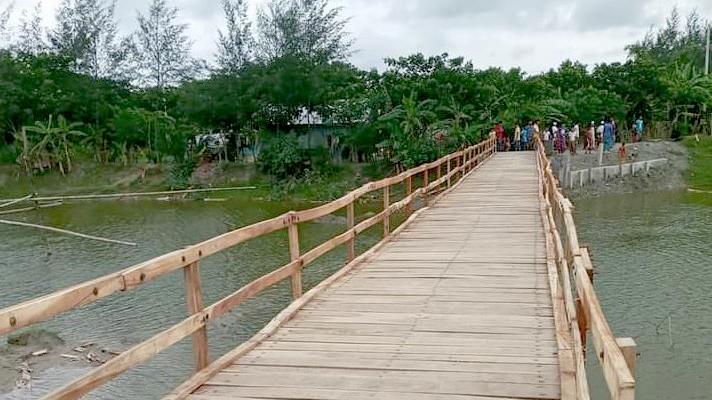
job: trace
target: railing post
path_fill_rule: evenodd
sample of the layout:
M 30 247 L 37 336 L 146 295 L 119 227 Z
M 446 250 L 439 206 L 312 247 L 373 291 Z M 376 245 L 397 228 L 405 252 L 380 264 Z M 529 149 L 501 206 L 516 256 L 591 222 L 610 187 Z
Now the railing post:
M 187 309 L 189 316 L 203 311 L 204 307 L 199 269 L 199 262 L 197 261 L 184 267 L 184 277 L 186 293 Z M 195 361 L 196 371 L 199 371 L 207 367 L 209 361 L 208 356 L 207 327 L 203 326 L 192 334 L 192 345 Z
M 423 193 L 424 205 L 427 206 L 428 204 L 428 190 L 427 188 L 429 184 L 429 171 L 427 168 L 424 170 L 423 185 Z
M 347 230 L 352 230 L 355 224 L 355 211 L 354 198 L 348 205 L 347 208 Z M 355 245 L 356 235 L 354 232 L 354 235 L 347 244 L 347 263 L 353 261 L 355 258 Z
M 460 163 L 460 157 L 459 155 L 455 158 L 456 160 L 456 164 L 455 168 L 457 172 L 456 173 L 457 177 L 458 176 L 457 180 L 459 181 L 460 177 L 461 178 Z
M 441 168 L 442 164 L 440 162 L 437 167 L 437 175 L 436 173 L 437 179 L 435 180 L 439 181 L 440 180 L 442 175 Z M 442 185 L 438 185 L 437 190 L 440 190 L 441 186 Z
M 447 163 L 447 176 L 448 174 L 447 183 L 447 187 L 450 188 L 451 186 L 451 175 L 450 177 L 451 169 L 451 158 L 452 157 L 448 156 Z
M 298 224 L 295 220 L 294 213 L 290 213 L 288 230 L 290 257 L 292 262 L 300 259 L 300 251 L 298 231 Z M 301 297 L 302 291 L 301 268 L 297 268 L 297 270 L 292 274 L 291 279 L 293 299 L 295 300 Z
M 386 185 L 383 190 L 383 203 L 385 215 L 383 221 L 383 237 L 385 238 L 389 236 L 390 232 L 390 213 L 388 209 L 390 204 L 390 186 Z
M 468 149 L 465 149 L 463 152 L 463 178 L 468 171 L 468 166 L 469 168 L 468 161 Z
M 631 338 L 616 338 L 616 343 L 620 349 L 633 378 L 635 378 L 636 374 L 635 372 L 636 368 L 637 348 L 636 342 Z
M 406 187 L 405 188 L 406 193 L 406 197 L 411 195 L 412 193 L 412 175 L 410 175 L 406 178 L 405 183 Z M 409 216 L 412 212 L 412 206 L 410 201 L 407 205 L 406 203 L 405 211 L 407 216 Z

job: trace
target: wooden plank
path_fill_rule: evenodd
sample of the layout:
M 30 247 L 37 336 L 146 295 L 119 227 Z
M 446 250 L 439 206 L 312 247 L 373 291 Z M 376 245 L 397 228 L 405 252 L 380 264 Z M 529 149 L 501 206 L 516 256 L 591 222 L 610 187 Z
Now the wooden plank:
M 381 400 L 518 400 L 510 397 L 494 397 L 442 394 L 409 392 L 407 387 L 398 391 L 384 392 L 377 392 L 362 389 L 354 391 L 310 388 L 258 387 L 242 386 L 238 387 L 212 386 L 207 386 L 200 389 L 199 394 L 192 395 L 187 399 L 198 400 L 210 400 L 242 398 L 277 399 L 291 400 L 298 399 L 325 400 L 372 400 L 376 399 Z M 241 397 L 243 396 L 260 396 L 258 397 Z
M 185 267 L 184 268 L 184 282 L 186 291 L 187 309 L 189 316 L 203 311 L 204 307 L 202 289 L 200 278 L 199 265 L 197 261 Z M 199 371 L 207 366 L 209 361 L 208 352 L 208 344 L 207 329 L 205 325 L 192 334 L 192 345 L 196 368 L 196 371 Z
M 355 267 L 377 254 L 390 239 L 386 238 L 313 288 L 281 312 L 268 324 L 254 336 L 247 341 L 213 362 L 206 368 L 191 377 L 163 399 L 167 400 L 182 399 L 186 397 L 222 370 L 244 355 L 248 353 L 273 334 L 284 324 L 288 321 L 306 304 L 333 284 L 345 276 Z M 413 214 L 392 233 L 396 235 L 407 228 L 425 209 L 420 209 Z

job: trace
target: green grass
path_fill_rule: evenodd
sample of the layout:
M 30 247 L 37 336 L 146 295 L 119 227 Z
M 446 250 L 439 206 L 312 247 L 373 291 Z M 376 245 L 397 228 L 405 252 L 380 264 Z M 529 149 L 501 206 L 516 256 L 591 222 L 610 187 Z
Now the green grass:
M 700 136 L 699 141 L 694 136 L 685 138 L 684 142 L 689 151 L 689 169 L 687 178 L 689 186 L 692 188 L 702 190 L 712 190 L 712 137 L 708 136 Z

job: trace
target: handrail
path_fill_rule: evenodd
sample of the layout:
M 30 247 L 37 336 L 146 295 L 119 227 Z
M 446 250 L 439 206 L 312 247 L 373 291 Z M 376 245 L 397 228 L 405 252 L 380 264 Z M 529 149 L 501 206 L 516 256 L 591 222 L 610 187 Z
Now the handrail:
M 590 399 L 586 377 L 585 364 L 586 338 L 589 330 L 612 400 L 633 400 L 635 396 L 635 363 L 636 355 L 635 342 L 630 338 L 615 338 L 603 312 L 592 283 L 593 273 L 593 265 L 587 248 L 580 247 L 573 215 L 573 205 L 560 191 L 559 183 L 552 171 L 551 164 L 546 155 L 541 140 L 536 138 L 537 163 L 540 174 L 543 221 L 547 232 L 547 258 L 550 276 L 556 279 L 551 285 L 553 296 L 559 296 L 554 305 L 566 319 L 565 332 L 560 332 L 557 325 L 557 339 L 561 333 L 564 340 L 569 340 L 573 347 L 568 349 L 560 344 L 560 353 L 569 354 L 574 358 L 562 364 L 562 398 L 585 400 Z M 560 227 L 563 231 L 563 236 L 559 232 Z M 569 274 L 573 272 L 573 280 Z
M 208 321 L 223 316 L 235 307 L 269 287 L 290 277 L 292 281 L 292 292 L 295 302 L 282 312 L 295 312 L 289 308 L 298 309 L 306 300 L 302 293 L 301 270 L 323 255 L 341 245 L 348 245 L 346 268 L 351 266 L 390 238 L 390 216 L 402 209 L 411 215 L 414 201 L 420 197 L 427 206 L 429 194 L 440 190 L 442 186 L 450 188 L 495 152 L 495 140 L 490 138 L 478 144 L 445 156 L 435 161 L 408 170 L 398 175 L 367 184 L 328 204 L 302 211 L 292 211 L 274 218 L 243 227 L 188 247 L 165 254 L 114 273 L 85 282 L 0 310 L 0 335 L 7 334 L 116 293 L 128 291 L 159 277 L 183 268 L 189 316 L 182 321 L 127 350 L 81 377 L 47 395 L 46 399 L 71 399 L 80 397 L 134 366 L 144 362 L 186 337 L 192 335 L 196 371 L 205 371 L 209 361 L 206 329 Z M 200 260 L 236 245 L 282 229 L 288 229 L 291 262 L 253 281 L 208 307 L 204 307 L 199 271 Z M 299 243 L 298 225 L 330 214 L 343 208 L 347 208 L 347 230 L 301 255 Z M 366 194 L 380 189 L 384 191 L 384 209 L 379 213 L 355 225 L 354 202 Z M 371 249 L 357 258 L 354 249 L 354 243 L 358 234 L 379 223 L 384 225 L 383 240 Z M 405 183 L 405 198 L 390 204 L 390 186 Z M 413 178 L 423 173 L 423 186 L 413 191 Z M 435 168 L 437 179 L 430 181 L 429 172 Z M 320 284 L 330 283 L 337 273 Z M 442 165 L 447 164 L 447 173 L 442 174 Z M 255 341 L 251 340 L 244 345 L 253 345 Z

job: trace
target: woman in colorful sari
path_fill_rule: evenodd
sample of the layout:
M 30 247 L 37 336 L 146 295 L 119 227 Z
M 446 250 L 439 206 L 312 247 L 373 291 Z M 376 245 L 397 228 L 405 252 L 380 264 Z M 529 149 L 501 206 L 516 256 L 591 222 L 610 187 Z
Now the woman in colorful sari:
M 609 118 L 604 125 L 604 152 L 608 152 L 612 150 L 614 145 L 614 125 Z
M 556 144 L 555 142 L 557 153 L 563 154 L 566 150 L 566 132 L 564 126 L 562 125 L 558 130 L 556 136 Z

